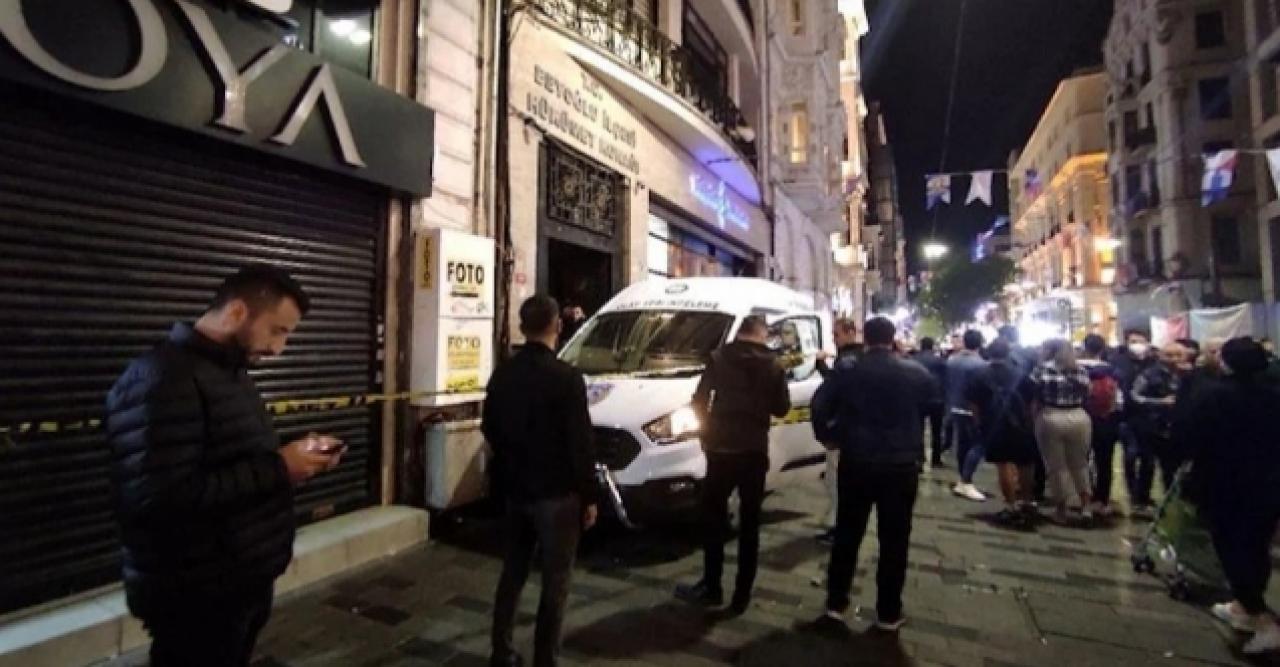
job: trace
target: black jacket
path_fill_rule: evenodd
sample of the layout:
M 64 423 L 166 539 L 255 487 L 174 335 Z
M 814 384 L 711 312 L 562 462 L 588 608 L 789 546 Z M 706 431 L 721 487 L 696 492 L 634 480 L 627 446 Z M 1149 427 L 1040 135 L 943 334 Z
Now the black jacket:
M 113 472 L 123 548 L 123 578 L 135 613 L 144 614 L 146 601 L 197 592 L 216 592 L 237 584 L 267 583 L 284 572 L 290 560 L 295 532 L 293 493 L 272 421 L 247 371 L 246 357 L 236 348 L 215 343 L 186 324 L 176 324 L 167 341 L 135 360 L 113 386 L 107 398 L 106 430 L 113 457 Z
M 922 366 L 912 361 L 898 359 L 885 349 L 872 349 L 866 353 L 850 371 L 837 374 L 832 379 L 830 409 L 834 412 L 841 449 L 841 462 L 889 465 L 916 465 L 923 455 L 922 412 L 936 392 L 934 379 Z M 811 415 L 815 421 L 831 416 L 815 414 Z
M 946 385 L 947 369 L 947 361 L 933 350 L 928 351 L 921 351 L 912 358 L 927 370 L 935 380 L 936 393 L 932 398 L 934 403 L 944 403 L 943 391 Z
M 856 345 L 848 345 L 840 347 L 834 360 L 823 360 L 818 362 L 816 366 L 819 373 L 824 380 L 828 378 L 834 373 L 851 368 L 856 362 L 861 352 L 860 346 Z
M 707 454 L 767 454 L 771 417 L 783 417 L 789 412 L 791 403 L 785 372 L 773 352 L 763 345 L 736 340 L 713 353 L 693 397 L 693 407 L 702 422 L 701 442 Z
M 529 343 L 496 369 L 489 381 L 483 413 L 482 429 L 495 454 L 499 481 L 509 499 L 520 504 L 578 494 L 586 504 L 596 501 L 595 465 L 597 460 L 584 378 L 578 370 L 557 358 L 552 350 L 540 343 Z
M 1189 451 L 1193 464 L 1191 489 L 1194 500 L 1209 504 L 1211 510 L 1224 510 L 1237 514 L 1270 512 L 1280 505 L 1280 422 L 1274 416 L 1280 412 L 1280 384 L 1260 374 L 1252 378 L 1228 376 L 1199 391 L 1193 399 L 1192 416 L 1187 420 Z

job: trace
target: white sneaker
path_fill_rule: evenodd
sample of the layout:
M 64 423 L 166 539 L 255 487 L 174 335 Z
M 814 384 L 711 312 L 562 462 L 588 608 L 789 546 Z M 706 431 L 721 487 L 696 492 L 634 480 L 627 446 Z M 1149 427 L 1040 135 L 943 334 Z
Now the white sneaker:
M 1243 647 L 1243 653 L 1253 655 L 1280 650 L 1280 626 L 1272 621 L 1259 624 L 1257 632 Z
M 957 496 L 976 502 L 985 502 L 986 496 L 982 493 L 972 484 L 968 484 L 958 483 L 952 487 L 952 493 Z
M 1255 628 L 1255 623 L 1253 618 L 1242 612 L 1237 612 L 1232 603 L 1220 603 L 1212 606 L 1211 611 L 1214 617 L 1221 621 L 1226 623 L 1235 630 L 1242 632 L 1253 632 Z
M 882 621 L 878 620 L 875 626 L 878 630 L 886 632 L 897 632 L 906 622 L 906 616 L 899 616 L 896 620 L 890 621 Z

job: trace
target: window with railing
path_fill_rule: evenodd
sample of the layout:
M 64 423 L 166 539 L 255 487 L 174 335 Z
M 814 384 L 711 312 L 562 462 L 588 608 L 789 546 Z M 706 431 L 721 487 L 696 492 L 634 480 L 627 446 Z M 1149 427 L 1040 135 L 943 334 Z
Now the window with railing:
M 727 92 L 727 68 L 714 75 L 696 71 L 704 67 L 702 59 L 706 54 L 695 56 L 693 50 L 675 43 L 660 31 L 654 23 L 632 9 L 630 0 L 531 0 L 533 6 L 552 21 L 575 33 L 583 40 L 609 53 L 650 80 L 693 105 L 719 127 L 748 164 L 755 165 L 757 158 L 755 139 L 742 113 Z
M 697 79 L 702 87 L 727 95 L 728 91 L 728 69 L 729 63 L 726 51 L 722 48 L 708 24 L 694 8 L 692 3 L 685 3 L 683 22 L 683 42 L 692 57 L 693 69 L 690 74 Z

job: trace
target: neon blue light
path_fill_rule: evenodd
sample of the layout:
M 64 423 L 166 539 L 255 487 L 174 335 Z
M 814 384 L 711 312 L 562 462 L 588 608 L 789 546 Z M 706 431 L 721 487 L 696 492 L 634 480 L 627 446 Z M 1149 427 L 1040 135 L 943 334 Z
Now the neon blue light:
M 747 212 L 733 202 L 728 194 L 726 184 L 721 180 L 707 179 L 695 174 L 690 176 L 690 192 L 701 203 L 716 212 L 718 226 L 722 229 L 726 228 L 726 223 L 731 223 L 744 230 L 749 230 L 750 224 Z

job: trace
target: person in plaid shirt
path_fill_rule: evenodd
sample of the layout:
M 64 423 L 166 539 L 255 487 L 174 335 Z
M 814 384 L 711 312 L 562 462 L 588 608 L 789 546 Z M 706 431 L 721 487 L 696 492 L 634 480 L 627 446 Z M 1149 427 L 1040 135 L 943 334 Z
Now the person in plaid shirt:
M 1070 342 L 1058 339 L 1045 342 L 1043 361 L 1032 373 L 1032 381 L 1035 386 L 1036 437 L 1044 462 L 1047 478 L 1057 507 L 1054 517 L 1060 523 L 1067 522 L 1067 506 L 1072 486 L 1079 498 L 1082 520 L 1092 522 L 1089 458 L 1093 425 L 1083 407 L 1089 391 L 1089 374 L 1077 361 Z

